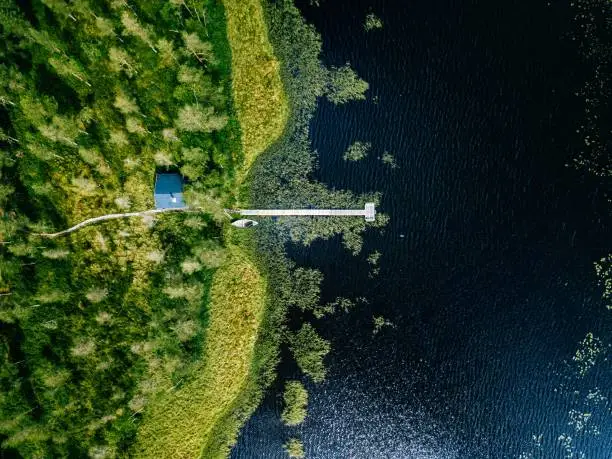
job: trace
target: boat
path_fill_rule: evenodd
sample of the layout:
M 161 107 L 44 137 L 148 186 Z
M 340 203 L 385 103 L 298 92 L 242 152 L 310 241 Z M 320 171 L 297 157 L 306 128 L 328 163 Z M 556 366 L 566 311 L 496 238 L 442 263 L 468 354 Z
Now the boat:
M 258 222 L 253 220 L 247 219 L 238 219 L 240 220 L 233 221 L 231 224 L 236 227 L 241 228 L 249 228 L 258 225 Z

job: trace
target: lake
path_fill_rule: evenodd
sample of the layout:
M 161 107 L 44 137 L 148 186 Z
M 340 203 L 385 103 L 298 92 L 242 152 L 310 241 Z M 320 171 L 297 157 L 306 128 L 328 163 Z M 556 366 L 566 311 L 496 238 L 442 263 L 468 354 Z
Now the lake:
M 565 166 L 583 141 L 576 133 L 582 107 L 574 93 L 585 76 L 571 42 L 571 11 L 562 3 L 527 0 L 492 1 L 414 0 L 322 0 L 319 8 L 300 3 L 304 16 L 322 33 L 324 63 L 339 66 L 349 62 L 370 85 L 367 101 L 337 106 L 322 100 L 311 126 L 312 145 L 320 154 L 318 178 L 333 187 L 384 193 L 380 209 L 392 218 L 384 233 L 368 232 L 363 253 L 356 258 L 343 250 L 337 240 L 290 248 L 291 255 L 300 265 L 317 267 L 324 272 L 323 301 L 340 296 L 367 298 L 369 303 L 347 314 L 325 318 L 315 325 L 332 344 L 327 381 L 319 385 L 308 384 L 310 401 L 307 421 L 299 428 L 284 428 L 279 417 L 283 379 L 300 376 L 289 357 L 279 367 L 280 379 L 242 431 L 232 458 L 285 458 L 282 444 L 292 435 L 303 439 L 308 458 L 612 458 L 612 369 L 608 357 L 612 334 L 612 312 L 605 309 L 592 264 L 611 250 L 609 192 L 600 181 Z M 589 331 L 602 340 L 602 350 L 594 367 L 582 378 L 571 358 Z M 342 161 L 342 154 L 354 140 L 373 142 L 371 157 L 353 164 Z M 384 29 L 365 32 L 362 24 L 368 12 L 374 12 L 384 21 Z M 380 274 L 371 278 L 366 256 L 374 250 L 381 251 Z M 399 166 L 393 170 L 378 159 L 386 150 L 394 155 Z M 373 316 L 382 316 L 393 323 L 374 334 Z

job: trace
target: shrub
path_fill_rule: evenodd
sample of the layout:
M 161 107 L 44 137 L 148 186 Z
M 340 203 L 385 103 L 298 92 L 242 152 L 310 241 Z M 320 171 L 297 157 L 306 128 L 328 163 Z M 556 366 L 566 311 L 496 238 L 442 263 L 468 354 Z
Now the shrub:
M 86 298 L 91 302 L 94 303 L 98 303 L 104 300 L 108 295 L 108 290 L 105 288 L 92 288 L 94 289 L 90 289 L 86 294 Z
M 228 120 L 227 116 L 215 114 L 215 111 L 213 107 L 203 107 L 192 105 L 187 105 L 179 109 L 178 116 L 175 122 L 176 127 L 181 130 L 189 132 L 201 132 L 208 133 L 222 129 L 227 124 Z

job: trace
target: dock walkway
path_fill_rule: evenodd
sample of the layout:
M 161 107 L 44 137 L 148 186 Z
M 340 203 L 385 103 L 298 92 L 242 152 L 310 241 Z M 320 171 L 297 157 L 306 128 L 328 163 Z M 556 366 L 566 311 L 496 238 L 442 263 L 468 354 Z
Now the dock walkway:
M 375 221 L 376 212 L 374 203 L 366 203 L 364 209 L 246 209 L 236 210 L 236 212 L 243 216 L 363 216 L 367 222 Z

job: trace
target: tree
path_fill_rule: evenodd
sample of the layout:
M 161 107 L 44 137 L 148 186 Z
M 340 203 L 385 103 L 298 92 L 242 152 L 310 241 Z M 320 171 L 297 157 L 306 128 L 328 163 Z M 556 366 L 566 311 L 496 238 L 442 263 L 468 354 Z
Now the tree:
M 365 92 L 369 89 L 369 84 L 358 76 L 348 63 L 344 66 L 339 68 L 332 67 L 329 74 L 327 89 L 327 96 L 330 101 L 336 104 L 342 104 L 354 100 L 365 100 Z
M 212 269 L 217 268 L 223 265 L 227 258 L 227 252 L 224 248 L 212 241 L 204 241 L 192 250 L 193 254 L 197 257 L 204 266 Z
M 181 173 L 192 180 L 196 180 L 200 178 L 205 174 L 208 162 L 209 161 L 208 154 L 200 148 L 195 147 L 193 148 L 182 148 L 182 159 L 185 164 L 181 168 Z
M 281 415 L 281 418 L 286 425 L 291 426 L 297 425 L 303 422 L 306 416 L 307 412 L 308 393 L 301 382 L 297 381 L 288 381 L 285 386 L 283 397 L 284 403 L 284 408 Z
M 114 29 L 112 21 L 108 19 L 103 17 L 97 16 L 95 20 L 95 23 L 98 34 L 102 37 L 106 37 L 110 36 L 115 35 Z
M 79 130 L 74 119 L 55 115 L 52 119 L 50 123 L 38 127 L 41 134 L 48 139 L 52 141 L 62 143 L 72 147 L 78 146 L 75 140 L 79 134 Z
M 94 303 L 98 303 L 104 300 L 108 295 L 108 289 L 104 288 L 92 288 L 86 293 L 86 297 L 90 302 Z
M 178 129 L 189 132 L 203 132 L 208 133 L 222 129 L 226 126 L 228 119 L 226 115 L 219 115 L 214 113 L 214 107 L 201 107 L 197 105 L 187 105 L 179 109 L 177 120 L 175 120 L 175 124 Z
M 141 120 L 133 116 L 131 116 L 126 118 L 125 123 L 127 131 L 133 134 L 140 136 L 144 136 L 149 133 L 143 124 Z
M 192 85 L 199 85 L 203 83 L 204 79 L 204 73 L 199 69 L 191 66 L 185 65 L 180 65 L 178 74 L 177 78 L 180 83 Z
M 216 60 L 213 51 L 212 43 L 202 41 L 196 33 L 191 33 L 183 32 L 182 37 L 188 54 L 193 56 L 201 63 L 215 64 Z
M 197 333 L 199 329 L 198 324 L 193 320 L 179 320 L 172 328 L 180 342 L 183 343 L 189 340 L 194 337 Z
M 202 269 L 202 265 L 196 260 L 192 258 L 184 260 L 181 264 L 181 269 L 183 273 L 188 274 L 192 274 Z
M 132 59 L 128 53 L 124 50 L 116 47 L 111 47 L 109 50 L 109 68 L 113 71 L 118 73 L 122 71 L 130 78 L 138 73 L 136 69 Z
M 171 166 L 175 163 L 174 162 L 169 152 L 168 152 L 164 150 L 160 150 L 155 153 L 154 156 L 155 163 L 159 166 L 167 166 L 165 167 Z
M 158 64 L 160 68 L 167 68 L 175 64 L 176 64 L 177 60 L 173 45 L 171 41 L 163 39 L 159 39 L 157 43 L 158 55 Z
M 121 22 L 124 28 L 124 35 L 130 35 L 138 38 L 148 45 L 153 51 L 157 53 L 157 51 L 153 44 L 148 32 L 144 28 L 133 15 L 126 11 L 123 11 L 121 18 Z
M 0 184 L 0 207 L 4 207 L 4 206 L 13 195 L 13 194 L 15 190 L 13 186 L 9 184 Z
M 139 108 L 135 101 L 127 95 L 120 89 L 121 88 L 117 89 L 114 103 L 114 107 L 118 109 L 122 114 L 126 115 L 139 112 Z

